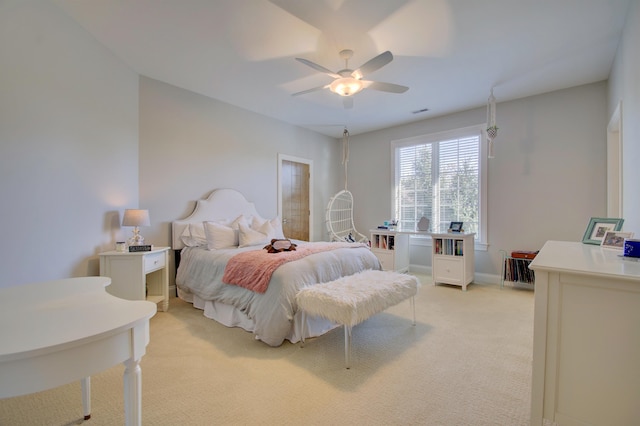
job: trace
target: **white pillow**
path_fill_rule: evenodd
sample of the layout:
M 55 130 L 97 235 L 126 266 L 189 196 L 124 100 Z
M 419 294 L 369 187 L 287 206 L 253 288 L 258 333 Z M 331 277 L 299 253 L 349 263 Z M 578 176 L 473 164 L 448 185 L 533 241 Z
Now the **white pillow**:
M 207 244 L 206 234 L 205 233 L 203 224 L 190 224 L 185 227 L 180 237 L 181 241 L 188 247 L 206 246 Z
M 238 247 L 239 241 L 239 233 L 238 228 L 240 224 L 247 225 L 247 220 L 243 215 L 239 215 L 236 219 L 229 223 L 229 221 L 220 221 L 216 222 L 208 221 L 203 222 L 206 238 L 206 245 L 209 250 L 215 250 L 225 248 L 231 248 Z
M 239 224 L 239 247 L 243 247 L 267 244 L 273 239 L 274 232 L 273 228 L 269 222 L 265 222 L 259 229 L 253 229 L 244 224 Z
M 226 248 L 232 248 L 237 247 L 236 238 L 236 232 L 231 227 L 215 222 L 205 221 L 203 224 L 206 236 L 208 250 L 214 250 Z
M 276 217 L 270 220 L 264 219 L 258 216 L 253 216 L 251 226 L 254 229 L 260 229 L 265 223 L 269 223 L 273 229 L 274 234 L 273 238 L 280 239 L 284 239 L 286 238 L 283 233 L 281 220 L 280 217 Z

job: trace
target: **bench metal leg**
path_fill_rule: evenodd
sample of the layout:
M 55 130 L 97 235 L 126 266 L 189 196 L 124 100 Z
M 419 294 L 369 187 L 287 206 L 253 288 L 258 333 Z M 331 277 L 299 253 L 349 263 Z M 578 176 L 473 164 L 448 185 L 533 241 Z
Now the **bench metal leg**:
M 352 327 L 345 324 L 343 327 L 344 327 L 345 342 L 345 357 L 346 369 L 350 369 L 351 359 L 351 343 L 352 331 Z
M 413 321 L 412 325 L 415 326 L 416 324 L 416 320 L 415 301 L 415 296 L 412 296 L 410 299 L 410 303 L 413 315 Z
M 306 325 L 306 315 L 305 311 L 302 311 L 301 319 L 302 323 L 301 332 L 301 346 L 303 349 L 305 345 Z

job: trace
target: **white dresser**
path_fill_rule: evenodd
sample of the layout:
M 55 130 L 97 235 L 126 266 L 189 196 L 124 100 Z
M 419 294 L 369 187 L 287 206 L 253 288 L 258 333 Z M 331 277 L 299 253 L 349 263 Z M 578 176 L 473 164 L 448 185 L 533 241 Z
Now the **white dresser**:
M 536 273 L 534 324 L 531 426 L 552 425 L 640 425 L 640 262 L 635 259 L 626 259 L 620 256 L 621 252 L 576 242 L 548 241 L 530 266 Z

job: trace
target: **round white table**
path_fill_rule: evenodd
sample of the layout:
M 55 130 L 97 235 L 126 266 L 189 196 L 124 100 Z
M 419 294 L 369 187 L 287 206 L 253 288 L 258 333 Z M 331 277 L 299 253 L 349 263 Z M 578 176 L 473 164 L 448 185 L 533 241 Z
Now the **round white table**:
M 112 281 L 107 277 L 81 277 L 29 284 L 0 289 L 0 356 L 0 399 L 37 392 L 80 380 L 82 385 L 84 415 L 87 420 L 90 416 L 90 376 L 120 363 L 124 364 L 124 392 L 126 425 L 141 425 L 141 370 L 139 364 L 149 341 L 149 320 L 156 312 L 156 304 L 145 301 L 130 301 L 117 298 L 107 293 L 104 288 Z

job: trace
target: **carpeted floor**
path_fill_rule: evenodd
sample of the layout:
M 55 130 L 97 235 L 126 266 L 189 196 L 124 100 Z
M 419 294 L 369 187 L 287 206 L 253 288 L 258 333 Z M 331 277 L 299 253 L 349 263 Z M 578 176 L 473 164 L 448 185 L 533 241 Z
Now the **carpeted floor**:
M 431 284 L 430 277 L 418 275 L 423 284 L 416 299 L 417 326 L 411 327 L 410 301 L 403 302 L 353 328 L 352 369 L 344 369 L 344 336 L 341 328 L 315 339 L 308 340 L 304 348 L 290 343 L 274 348 L 254 340 L 252 335 L 239 329 L 227 328 L 203 317 L 201 312 L 178 299 L 172 299 L 168 313 L 159 312 L 151 321 L 151 341 L 142 362 L 143 425 L 511 425 L 529 425 L 533 314 L 533 291 L 474 284 L 464 293 L 457 287 Z M 76 383 L 39 393 L 0 401 L 0 425 L 116 425 L 124 423 L 122 379 L 123 367 L 118 366 L 92 377 L 92 419 L 83 423 L 80 386 Z

